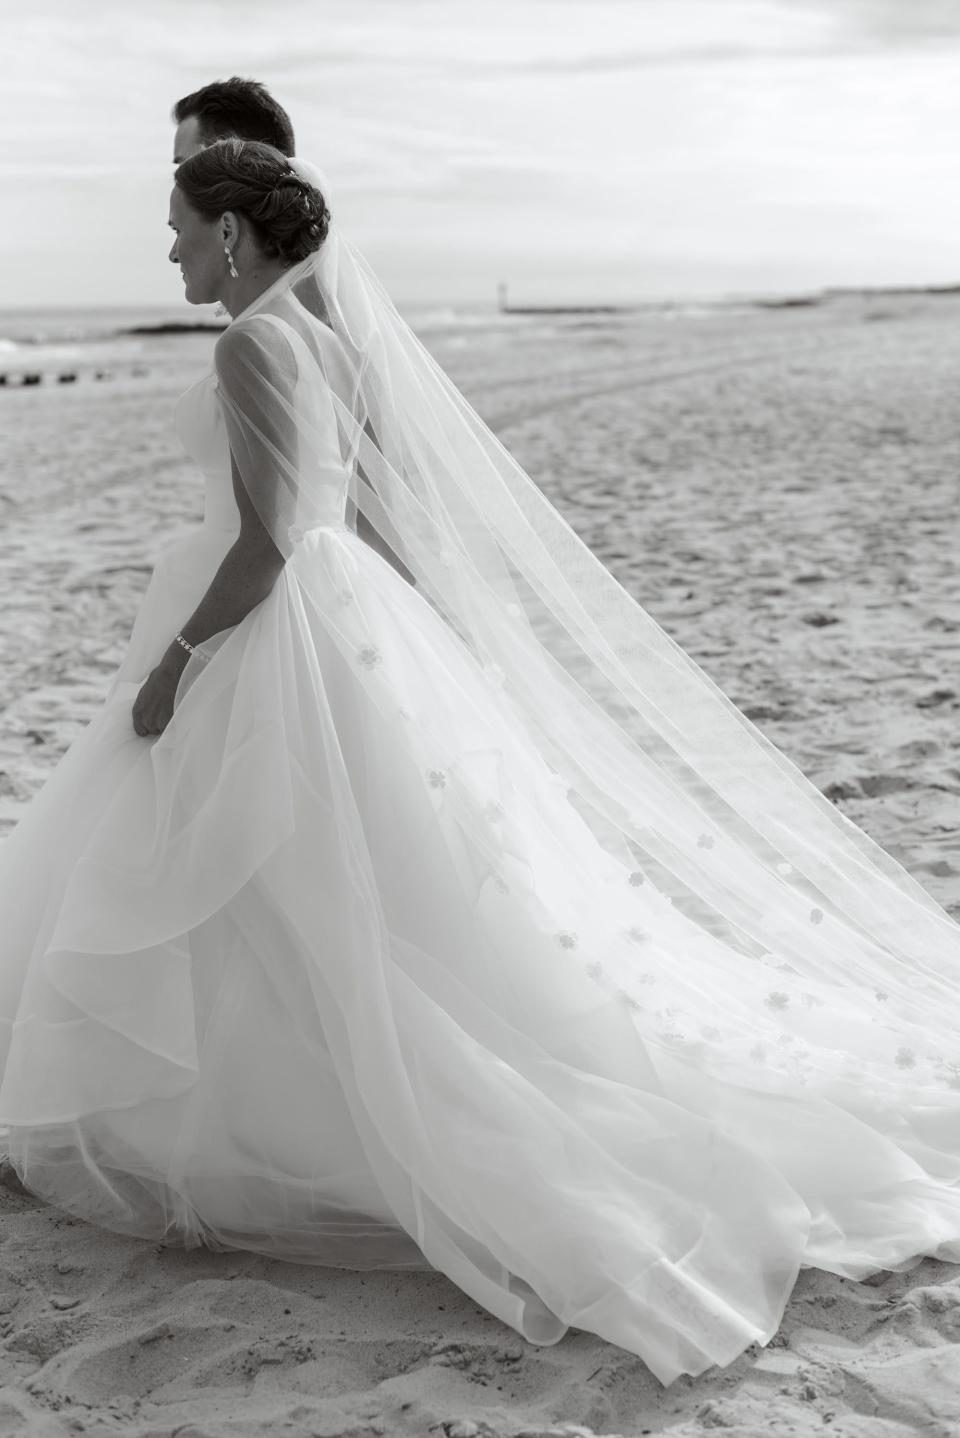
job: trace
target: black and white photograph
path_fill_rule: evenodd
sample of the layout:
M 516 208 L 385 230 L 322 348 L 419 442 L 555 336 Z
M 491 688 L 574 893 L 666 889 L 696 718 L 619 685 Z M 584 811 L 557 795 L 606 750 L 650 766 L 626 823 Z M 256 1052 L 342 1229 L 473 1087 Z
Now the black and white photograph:
M 241 0 L 0 0 L 0 1365 L 0 1434 L 26 1438 L 698 1438 L 952 1438 L 960 1429 L 960 10 L 955 0 Z

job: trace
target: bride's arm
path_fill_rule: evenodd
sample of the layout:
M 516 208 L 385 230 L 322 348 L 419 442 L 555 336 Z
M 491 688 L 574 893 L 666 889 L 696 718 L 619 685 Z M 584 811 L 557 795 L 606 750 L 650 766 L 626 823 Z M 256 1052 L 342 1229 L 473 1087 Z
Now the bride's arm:
M 197 645 L 221 631 L 237 625 L 270 593 L 286 562 L 262 522 L 232 460 L 233 488 L 241 518 L 240 533 L 224 557 L 199 603 L 179 632 L 190 645 Z M 180 677 L 191 654 L 173 638 L 158 664 L 142 687 L 133 708 L 134 729 L 140 735 L 162 733 L 172 715 L 174 698 Z
M 241 519 L 240 533 L 222 560 L 199 604 L 180 631 L 189 644 L 198 645 L 222 630 L 235 626 L 270 593 L 286 562 L 261 521 L 237 472 L 236 463 L 232 462 L 233 488 Z M 181 672 L 190 654 L 173 639 L 162 660 Z

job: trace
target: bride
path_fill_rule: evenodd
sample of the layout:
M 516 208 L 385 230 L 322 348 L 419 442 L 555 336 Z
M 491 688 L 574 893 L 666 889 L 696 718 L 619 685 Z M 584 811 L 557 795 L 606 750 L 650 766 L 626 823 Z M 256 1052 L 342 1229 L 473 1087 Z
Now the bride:
M 771 1339 L 801 1266 L 858 1278 L 932 1255 L 960 1262 L 960 930 L 912 878 L 840 813 L 738 712 L 591 554 L 427 355 L 330 216 L 320 173 L 260 142 L 222 139 L 179 164 L 169 211 L 188 301 L 221 301 L 231 316 L 209 374 L 180 398 L 176 426 L 205 483 L 203 525 L 162 552 L 105 701 L 0 849 L 1 1146 L 27 1188 L 65 1210 L 123 1234 L 349 1268 L 437 1269 L 533 1344 L 554 1344 L 576 1325 L 640 1355 L 664 1384 Z M 350 503 L 403 564 L 413 584 L 345 522 Z

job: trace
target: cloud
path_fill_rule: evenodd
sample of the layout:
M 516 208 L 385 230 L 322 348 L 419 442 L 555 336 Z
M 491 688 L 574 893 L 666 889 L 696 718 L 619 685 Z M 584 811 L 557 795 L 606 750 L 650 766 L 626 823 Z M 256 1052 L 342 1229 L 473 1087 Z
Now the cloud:
M 960 40 L 960 16 L 955 0 L 820 0 L 822 7 L 833 15 L 837 24 L 853 35 L 881 46 L 901 48 L 905 45 Z M 787 4 L 797 0 L 786 0 Z
M 520 278 L 563 295 L 565 272 L 580 297 L 590 276 L 598 294 L 670 282 L 690 288 L 753 269 L 765 284 L 856 281 L 865 274 L 945 278 L 953 261 L 947 239 L 960 219 L 944 181 L 960 121 L 960 90 L 955 81 L 960 9 L 936 0 L 488 0 L 323 0 L 156 0 L 147 8 L 114 1 L 33 0 L 6 17 L 0 77 L 5 109 L 0 205 L 14 220 L 0 239 L 5 258 L 0 299 L 63 298 L 57 284 L 77 302 L 173 298 L 165 226 L 171 167 L 171 102 L 200 84 L 237 73 L 263 79 L 292 112 L 301 152 L 330 174 L 339 218 L 385 267 L 399 294 L 489 295 L 496 278 Z M 69 264 L 37 259 L 37 215 L 69 250 Z M 30 223 L 15 229 L 29 187 Z

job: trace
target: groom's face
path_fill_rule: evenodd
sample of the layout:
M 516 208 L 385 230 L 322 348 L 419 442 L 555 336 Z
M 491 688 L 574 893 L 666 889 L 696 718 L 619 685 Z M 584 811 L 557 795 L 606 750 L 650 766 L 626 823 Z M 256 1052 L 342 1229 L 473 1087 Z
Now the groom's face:
M 189 116 L 178 124 L 175 132 L 174 143 L 173 161 L 176 166 L 205 146 L 201 135 L 199 118 L 195 116 Z

